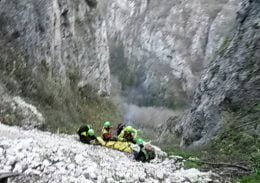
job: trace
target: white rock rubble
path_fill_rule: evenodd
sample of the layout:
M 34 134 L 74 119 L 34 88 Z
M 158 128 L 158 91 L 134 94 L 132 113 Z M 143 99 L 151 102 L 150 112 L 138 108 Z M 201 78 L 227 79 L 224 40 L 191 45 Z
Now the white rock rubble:
M 100 146 L 86 145 L 78 141 L 76 136 L 62 135 L 57 135 L 47 132 L 43 132 L 35 130 L 30 130 L 26 131 L 16 127 L 11 127 L 0 124 L 0 172 L 16 172 L 22 174 L 11 180 L 15 183 L 35 182 L 39 183 L 50 182 L 54 183 L 67 182 L 71 182 L 75 183 L 80 182 L 88 183 L 95 182 L 105 183 L 120 182 L 134 183 L 139 182 L 155 183 L 156 182 L 174 182 L 178 183 L 191 182 L 198 182 L 203 183 L 212 182 L 213 173 L 209 172 L 205 173 L 195 169 L 186 170 L 182 169 L 183 165 L 179 158 L 170 157 L 160 161 L 156 161 L 149 163 L 136 162 L 131 155 L 105 148 Z

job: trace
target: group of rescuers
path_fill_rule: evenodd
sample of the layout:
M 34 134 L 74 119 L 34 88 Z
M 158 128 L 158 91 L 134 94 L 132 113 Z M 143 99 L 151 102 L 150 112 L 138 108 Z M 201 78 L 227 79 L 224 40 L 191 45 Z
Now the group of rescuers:
M 109 141 L 113 141 L 130 142 L 139 146 L 138 151 L 134 151 L 134 156 L 135 160 L 145 162 L 147 162 L 155 158 L 155 152 L 150 148 L 148 148 L 152 146 L 146 146 L 147 143 L 142 139 L 141 138 L 137 138 L 138 132 L 137 130 L 130 126 L 126 126 L 125 124 L 121 123 L 117 126 L 115 135 L 113 134 L 113 130 L 111 122 L 106 121 L 103 125 L 102 132 L 102 139 L 107 142 Z M 79 136 L 81 142 L 88 144 L 97 144 L 97 136 L 95 135 L 95 131 L 88 125 L 84 125 L 79 128 L 77 132 Z

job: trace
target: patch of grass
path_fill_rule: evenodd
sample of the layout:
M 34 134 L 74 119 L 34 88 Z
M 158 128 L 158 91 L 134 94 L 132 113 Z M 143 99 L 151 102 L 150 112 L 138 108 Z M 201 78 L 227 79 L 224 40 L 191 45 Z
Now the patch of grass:
M 183 157 L 185 161 L 184 164 L 184 168 L 187 169 L 193 168 L 200 169 L 204 166 L 203 165 L 200 161 L 200 159 L 203 155 L 206 152 L 200 151 L 188 151 L 183 149 L 177 148 L 179 147 L 172 148 L 168 148 L 170 147 L 164 149 L 170 157 L 172 155 L 176 156 L 180 156 Z
M 236 110 L 232 111 L 227 111 L 223 113 L 224 128 L 216 139 L 209 148 L 211 153 L 215 156 L 213 158 L 212 154 L 209 158 L 217 160 L 219 159 L 225 162 L 234 162 L 236 165 L 236 162 L 243 162 L 243 164 L 257 170 L 255 174 L 245 178 L 242 178 L 242 182 L 246 183 L 250 182 L 259 182 L 260 155 L 260 135 L 259 131 L 260 119 L 259 101 L 254 101 L 256 102 L 248 106 L 245 106 L 238 108 L 235 107 Z
M 77 84 L 79 76 L 78 77 L 74 68 L 72 71 L 68 72 L 70 80 L 67 84 L 61 84 L 43 74 L 39 80 L 40 82 L 36 83 L 37 93 L 28 93 L 26 97 L 34 99 L 38 105 L 40 110 L 44 113 L 47 118 L 48 122 L 46 128 L 51 131 L 55 132 L 58 128 L 60 132 L 69 133 L 74 133 L 79 126 L 83 124 L 89 124 L 97 131 L 101 128 L 104 121 L 110 121 L 114 124 L 119 123 L 121 119 L 116 107 L 112 102 L 105 98 L 103 98 L 97 95 L 95 90 L 89 85 L 88 85 L 83 88 L 78 89 Z M 71 76 L 73 72 L 75 75 Z
M 193 168 L 200 169 L 201 168 L 203 164 L 199 161 L 193 160 L 186 160 L 184 164 L 184 168 L 187 169 Z
M 244 160 L 256 165 L 260 164 L 260 159 L 258 162 L 256 157 L 260 157 L 257 152 L 260 152 L 260 144 L 259 140 L 260 136 L 256 127 L 260 125 L 260 112 L 258 109 L 258 101 L 255 105 L 254 103 L 251 107 L 247 106 L 247 110 L 241 109 L 235 112 L 227 112 L 223 114 L 224 121 L 225 125 L 224 130 L 220 134 L 216 140 L 211 146 L 213 150 L 222 154 L 229 156 L 229 158 L 235 159 L 240 158 L 238 159 Z
M 245 177 L 241 179 L 240 183 L 259 183 L 260 181 L 260 169 L 258 169 L 258 171 L 252 175 L 248 176 Z
M 218 48 L 218 53 L 221 54 L 223 54 L 226 50 L 228 47 L 230 43 L 230 39 L 227 37 L 226 37 L 223 42 L 219 49 Z
M 249 106 L 244 106 L 239 108 L 235 107 L 233 111 L 227 111 L 223 113 L 223 122 L 224 124 L 222 130 L 216 138 L 211 144 L 206 147 L 192 151 L 185 150 L 178 148 L 178 146 L 163 149 L 170 155 L 175 155 L 182 156 L 186 160 L 185 164 L 185 168 L 212 169 L 217 167 L 212 164 L 217 164 L 221 162 L 249 167 L 253 170 L 256 170 L 251 175 L 246 177 L 242 177 L 243 174 L 237 174 L 233 177 L 226 177 L 237 179 L 234 181 L 240 181 L 243 183 L 256 183 L 260 182 L 259 180 L 260 158 L 260 135 L 259 131 L 260 119 L 260 109 L 259 111 L 260 101 L 256 101 Z M 219 172 L 219 169 L 215 170 Z
M 166 148 L 164 149 L 166 153 L 167 152 L 169 156 L 173 155 L 178 156 L 180 156 L 184 158 L 184 159 L 188 159 L 192 157 L 198 157 L 199 154 L 196 152 L 192 151 L 188 151 L 178 148 Z

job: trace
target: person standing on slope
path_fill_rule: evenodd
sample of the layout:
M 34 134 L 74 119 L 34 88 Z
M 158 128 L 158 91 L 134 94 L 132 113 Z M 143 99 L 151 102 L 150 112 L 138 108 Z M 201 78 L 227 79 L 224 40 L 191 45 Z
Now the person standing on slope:
M 118 137 L 118 140 L 121 141 L 125 141 L 129 142 L 136 143 L 137 134 L 137 130 L 130 126 L 128 126 L 123 129 Z

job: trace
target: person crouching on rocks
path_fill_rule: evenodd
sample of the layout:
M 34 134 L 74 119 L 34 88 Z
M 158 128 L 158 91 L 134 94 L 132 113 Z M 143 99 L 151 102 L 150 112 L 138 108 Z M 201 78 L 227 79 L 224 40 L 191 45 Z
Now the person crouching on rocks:
M 134 159 L 137 161 L 145 162 L 149 162 L 150 161 L 156 157 L 155 150 L 152 146 L 153 145 L 144 142 L 144 140 L 139 138 L 140 139 L 137 139 L 136 143 L 138 146 L 138 148 L 134 150 Z
M 82 143 L 91 144 L 95 144 L 98 142 L 96 141 L 97 137 L 96 138 L 95 133 L 93 129 L 92 129 L 88 126 L 82 126 L 80 129 L 79 127 L 78 134 L 80 138 L 80 140 Z
M 135 144 L 137 142 L 135 141 L 137 137 L 137 130 L 130 126 L 128 126 L 123 129 L 118 137 L 119 142 L 120 141 L 124 141 L 131 142 Z
M 87 139 L 86 137 L 87 141 L 87 144 L 97 144 L 97 138 L 93 129 L 89 129 L 87 133 L 87 137 L 86 135 Z
M 85 137 L 87 133 L 90 128 L 90 126 L 88 125 L 82 125 L 82 127 L 81 125 L 79 129 L 78 127 L 77 133 L 79 136 L 81 142 L 84 143 L 85 143 Z
M 104 141 L 116 140 L 113 138 L 112 132 L 110 131 L 112 131 L 112 127 L 111 123 L 107 121 L 107 122 L 104 123 L 102 131 L 102 137 Z

